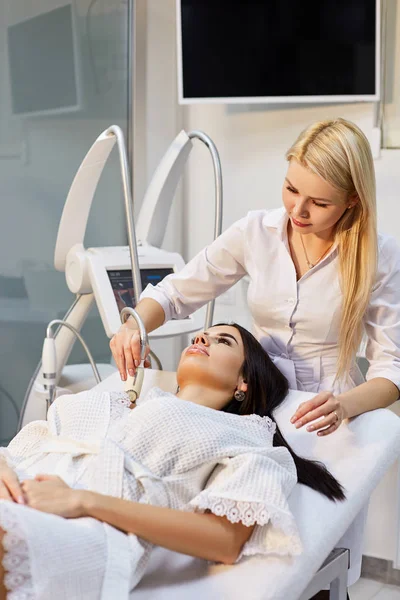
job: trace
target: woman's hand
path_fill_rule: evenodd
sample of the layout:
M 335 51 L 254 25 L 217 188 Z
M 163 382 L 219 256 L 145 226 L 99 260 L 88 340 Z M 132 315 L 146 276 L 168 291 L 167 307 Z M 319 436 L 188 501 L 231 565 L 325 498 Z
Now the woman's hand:
M 122 380 L 126 380 L 127 373 L 132 376 L 136 373 L 136 368 L 140 363 L 140 336 L 138 330 L 129 327 L 128 323 L 125 323 L 113 337 L 110 342 L 110 347 Z M 149 346 L 146 347 L 146 356 L 149 354 L 150 350 Z M 145 362 L 145 367 L 149 367 L 150 363 L 147 359 Z
M 60 478 L 56 476 L 46 475 L 37 475 L 34 480 L 26 480 L 22 483 L 22 487 L 26 500 L 26 504 L 30 507 L 40 511 L 53 514 L 67 518 L 77 518 L 83 516 L 83 505 L 81 501 L 82 490 L 73 490 Z
M 6 500 L 20 504 L 24 504 L 24 500 L 23 493 L 19 480 L 16 474 L 11 467 L 9 467 L 5 460 L 2 457 L 0 460 L 0 500 Z
M 291 419 L 291 423 L 295 424 L 296 429 L 319 418 L 319 420 L 307 427 L 307 431 L 318 431 L 319 436 L 331 434 L 337 429 L 346 417 L 345 409 L 339 399 L 330 392 L 321 392 L 311 400 L 301 403 Z

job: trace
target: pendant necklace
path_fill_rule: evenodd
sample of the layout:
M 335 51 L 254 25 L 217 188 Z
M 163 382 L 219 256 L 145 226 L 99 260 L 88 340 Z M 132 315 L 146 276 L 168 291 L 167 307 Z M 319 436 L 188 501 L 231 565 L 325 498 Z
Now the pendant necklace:
M 303 239 L 303 236 L 300 234 L 301 241 L 306 261 L 309 269 L 311 269 L 319 263 L 333 246 L 333 242 L 319 258 L 315 263 L 313 263 L 309 260 Z

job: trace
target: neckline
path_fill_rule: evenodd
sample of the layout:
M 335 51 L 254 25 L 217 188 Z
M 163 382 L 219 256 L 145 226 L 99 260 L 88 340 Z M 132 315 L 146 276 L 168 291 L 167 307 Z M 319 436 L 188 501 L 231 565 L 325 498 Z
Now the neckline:
M 248 418 L 254 422 L 257 422 L 265 427 L 266 423 L 270 427 L 275 427 L 275 423 L 270 417 L 266 416 L 261 416 L 255 413 L 248 414 L 244 415 L 239 415 L 235 413 L 230 413 L 222 411 L 217 410 L 213 408 L 200 404 L 195 403 L 190 401 L 183 400 L 179 398 L 174 394 L 166 391 L 154 385 L 147 393 L 145 397 L 149 400 L 152 396 L 161 394 L 161 395 L 169 397 L 171 399 L 193 406 L 198 407 L 199 409 L 211 412 L 215 415 L 215 414 L 222 415 L 230 417 L 243 419 L 244 418 Z
M 289 240 L 288 232 L 288 228 L 290 220 L 289 216 L 285 209 L 285 216 L 282 231 L 282 240 L 286 248 L 294 269 L 296 277 L 296 283 L 298 283 L 305 278 L 316 269 L 326 262 L 329 257 L 336 251 L 338 246 L 338 242 L 336 239 L 331 246 L 328 253 L 318 262 L 298 279 L 297 278 L 297 274 L 294 262 L 291 254 Z

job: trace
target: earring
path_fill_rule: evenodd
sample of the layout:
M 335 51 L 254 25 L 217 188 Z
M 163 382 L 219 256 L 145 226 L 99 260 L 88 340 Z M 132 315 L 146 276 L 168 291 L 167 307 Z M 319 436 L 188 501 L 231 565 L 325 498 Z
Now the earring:
M 235 400 L 239 402 L 243 402 L 246 398 L 246 396 L 245 392 L 240 390 L 236 390 L 234 394 L 234 396 Z

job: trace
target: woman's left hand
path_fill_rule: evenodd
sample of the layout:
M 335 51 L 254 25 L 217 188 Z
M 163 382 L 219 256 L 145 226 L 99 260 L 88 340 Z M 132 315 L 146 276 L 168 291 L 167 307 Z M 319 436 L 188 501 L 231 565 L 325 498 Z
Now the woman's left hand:
M 337 430 L 341 423 L 346 417 L 345 410 L 339 399 L 330 392 L 322 392 L 310 400 L 301 403 L 290 421 L 298 428 L 317 419 L 320 419 L 307 427 L 307 431 L 317 431 L 320 436 L 330 434 Z
M 83 516 L 83 513 L 80 498 L 80 490 L 75 490 L 71 488 L 60 478 L 56 476 L 46 475 L 37 475 L 34 480 L 25 480 L 21 485 L 24 495 L 26 503 L 28 506 L 37 510 L 61 516 L 67 518 L 77 518 Z

